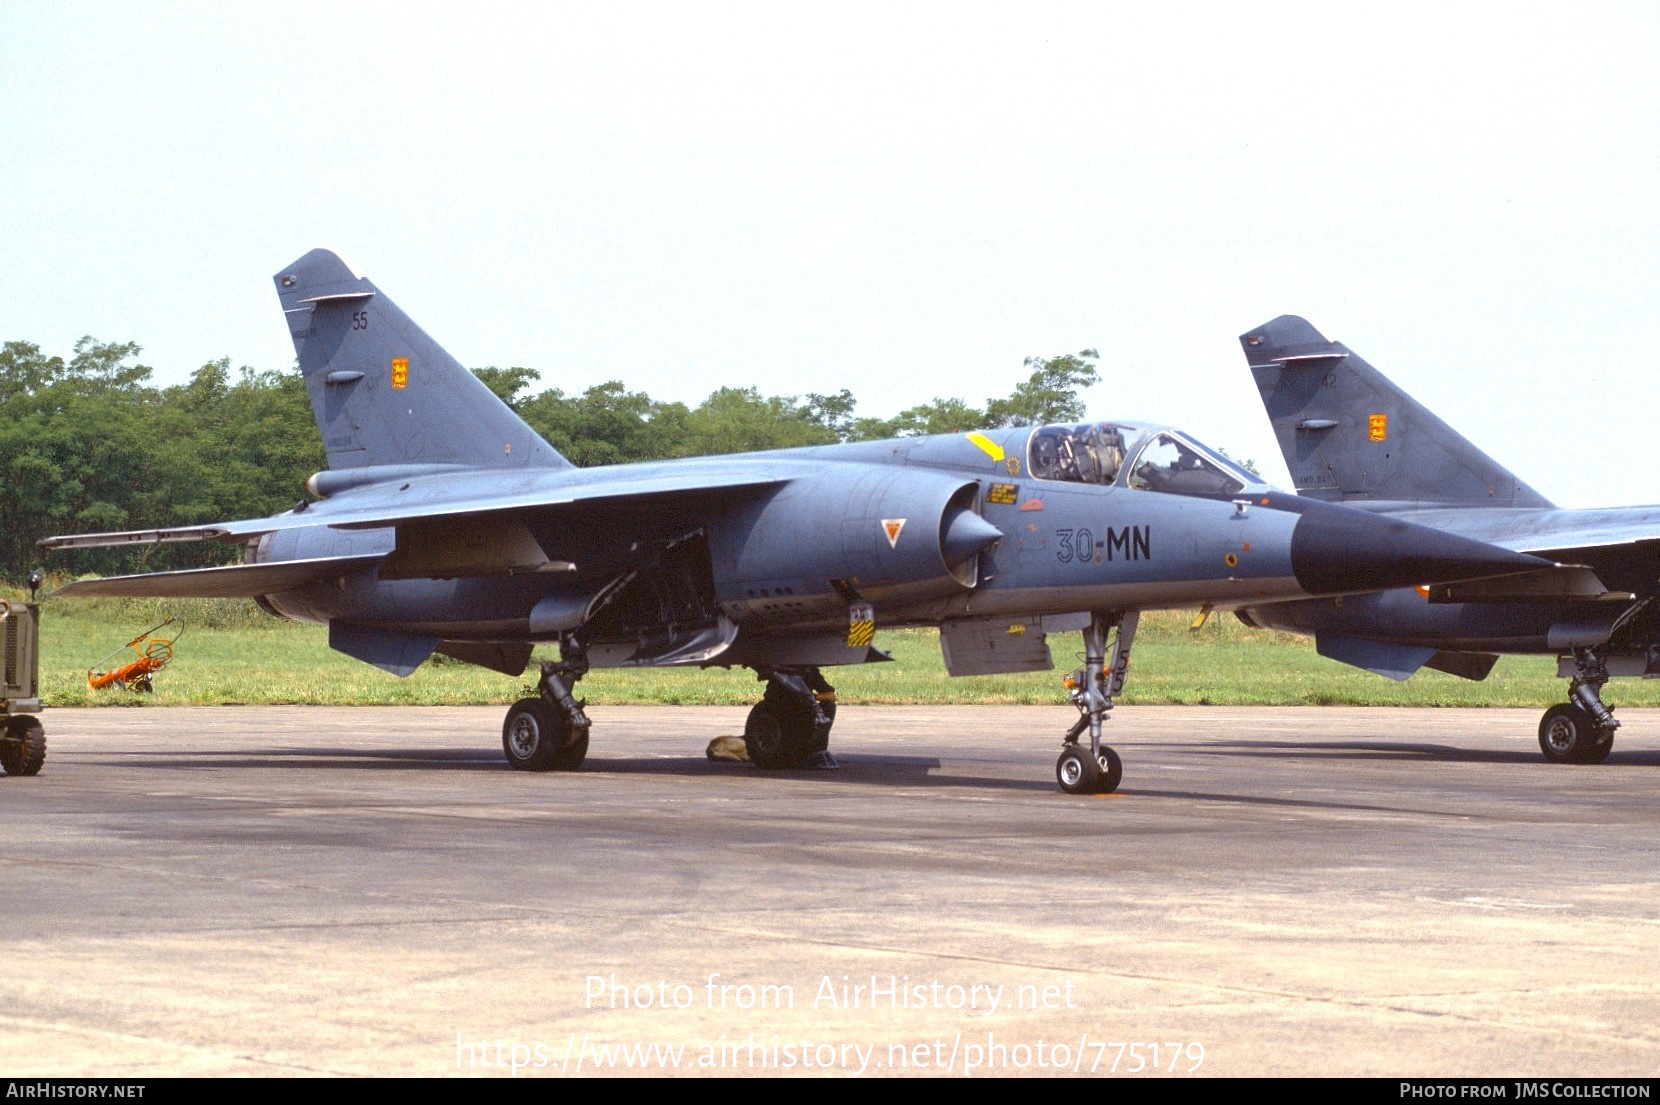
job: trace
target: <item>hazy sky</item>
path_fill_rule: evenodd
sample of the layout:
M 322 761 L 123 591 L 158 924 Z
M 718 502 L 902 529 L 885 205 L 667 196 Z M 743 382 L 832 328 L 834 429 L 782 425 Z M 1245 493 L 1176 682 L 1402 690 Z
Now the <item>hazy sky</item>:
M 467 365 L 529 365 L 569 393 L 615 377 L 655 398 L 696 402 L 722 384 L 785 394 L 851 389 L 865 414 L 885 415 L 941 395 L 980 401 L 1012 390 L 1026 357 L 1099 348 L 1104 382 L 1088 395 L 1090 416 L 1168 420 L 1286 480 L 1237 344 L 1237 334 L 1280 313 L 1299 313 L 1367 358 L 1548 496 L 1566 505 L 1660 501 L 1655 439 L 1660 341 L 1660 5 L 1207 5 L 677 5 L 41 4 L 0 0 L 0 334 L 67 355 L 79 335 L 140 343 L 164 383 L 217 358 L 277 369 L 294 360 L 269 276 L 314 245 L 335 248 Z

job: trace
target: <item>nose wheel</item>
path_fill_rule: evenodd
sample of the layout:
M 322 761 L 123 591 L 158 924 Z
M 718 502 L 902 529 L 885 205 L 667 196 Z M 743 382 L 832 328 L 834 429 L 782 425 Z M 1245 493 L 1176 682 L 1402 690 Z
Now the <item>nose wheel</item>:
M 1068 794 L 1106 794 L 1116 790 L 1122 778 L 1122 761 L 1114 750 L 1106 746 L 1101 746 L 1099 754 L 1094 757 L 1078 743 L 1064 749 L 1056 765 L 1057 784 Z

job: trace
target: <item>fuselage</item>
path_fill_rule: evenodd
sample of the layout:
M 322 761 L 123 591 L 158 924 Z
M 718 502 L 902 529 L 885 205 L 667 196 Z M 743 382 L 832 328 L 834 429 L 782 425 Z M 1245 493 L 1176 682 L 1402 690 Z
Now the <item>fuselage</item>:
M 384 553 L 382 564 L 341 578 L 263 596 L 269 610 L 300 621 L 348 623 L 451 640 L 550 641 L 583 626 L 596 663 L 697 662 L 787 636 L 838 642 L 847 632 L 850 608 L 863 606 L 883 626 L 934 625 L 954 619 L 1036 616 L 1092 610 L 1265 604 L 1358 587 L 1330 585 L 1333 564 L 1298 562 L 1298 526 L 1309 549 L 1307 506 L 1276 510 L 1270 489 L 1177 431 L 1115 422 L 1002 430 L 589 469 L 406 470 L 385 481 L 332 473 L 339 490 L 252 544 L 249 557 L 258 562 Z M 455 518 L 469 500 L 540 502 L 506 522 L 496 513 Z M 393 527 L 372 520 L 396 510 L 444 512 L 442 524 Z M 700 632 L 721 647 L 674 651 Z M 433 563 L 476 560 L 447 578 Z M 1357 512 L 1326 508 L 1349 526 Z M 568 485 L 581 504 L 560 502 Z

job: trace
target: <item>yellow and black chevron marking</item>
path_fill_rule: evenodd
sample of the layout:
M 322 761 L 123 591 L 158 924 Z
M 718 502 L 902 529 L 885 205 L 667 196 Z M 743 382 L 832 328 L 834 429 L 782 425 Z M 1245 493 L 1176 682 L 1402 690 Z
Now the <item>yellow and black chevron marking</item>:
M 851 610 L 847 642 L 848 647 L 863 647 L 871 645 L 873 641 L 875 628 L 874 613 L 869 608 Z

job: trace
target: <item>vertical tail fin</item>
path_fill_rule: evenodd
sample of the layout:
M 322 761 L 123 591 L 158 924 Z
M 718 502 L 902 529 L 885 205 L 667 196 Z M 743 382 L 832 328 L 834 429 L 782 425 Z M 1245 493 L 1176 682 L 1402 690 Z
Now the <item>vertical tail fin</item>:
M 1330 342 L 1303 318 L 1286 314 L 1241 336 L 1242 345 L 1298 493 L 1332 501 L 1372 500 L 1472 506 L 1549 507 L 1549 502 L 1340 343 Z
M 569 463 L 542 439 L 476 377 L 438 345 L 367 279 L 360 278 L 333 252 L 316 248 L 274 276 L 331 469 L 353 469 L 367 466 L 449 464 L 500 468 L 569 467 Z

